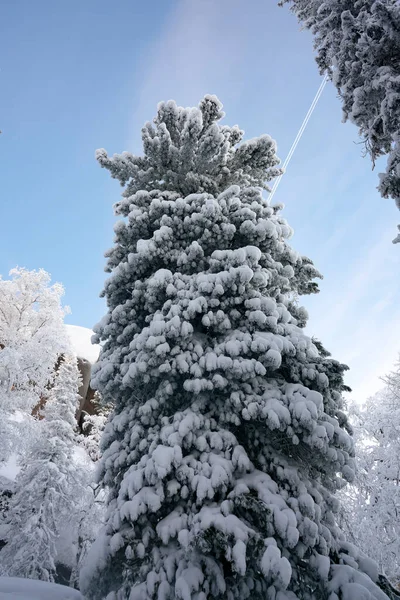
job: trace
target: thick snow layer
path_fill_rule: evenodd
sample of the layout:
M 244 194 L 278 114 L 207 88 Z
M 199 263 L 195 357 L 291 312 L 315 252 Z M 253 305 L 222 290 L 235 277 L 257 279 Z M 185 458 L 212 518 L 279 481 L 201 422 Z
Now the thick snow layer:
M 43 582 L 43 581 L 9 577 L 0 577 L 0 600 L 82 600 L 82 595 L 78 591 L 68 587 L 52 583 Z
M 91 344 L 91 338 L 93 334 L 92 330 L 80 326 L 70 325 L 66 325 L 67 333 L 76 356 L 87 360 L 92 364 L 96 362 L 98 358 L 100 350 L 100 346 Z
M 7 461 L 0 462 L 0 477 L 4 477 L 8 480 L 14 481 L 19 472 L 22 468 L 18 465 L 17 458 L 17 454 L 11 454 Z

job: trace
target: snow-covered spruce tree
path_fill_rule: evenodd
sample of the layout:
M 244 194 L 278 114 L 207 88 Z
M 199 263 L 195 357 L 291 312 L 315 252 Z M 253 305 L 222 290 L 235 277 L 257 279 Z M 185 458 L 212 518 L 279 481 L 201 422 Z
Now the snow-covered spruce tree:
M 400 210 L 400 3 L 396 0 L 313 0 L 281 0 L 280 4 L 290 3 L 293 11 L 301 22 L 313 32 L 317 54 L 317 62 L 321 73 L 327 72 L 337 89 L 342 100 L 344 120 L 349 119 L 357 125 L 362 138 L 374 164 L 378 157 L 388 155 L 386 173 L 380 175 L 379 191 L 384 198 L 392 197 Z M 394 241 L 400 243 L 400 232 Z
M 75 413 L 78 405 L 78 390 L 80 383 L 80 376 L 75 358 L 66 356 L 60 366 L 56 376 L 55 384 L 45 408 L 45 418 L 40 422 L 41 430 L 38 441 L 34 444 L 25 466 L 17 478 L 15 493 L 12 498 L 7 520 L 10 526 L 8 543 L 0 552 L 0 564 L 4 572 L 12 576 L 54 581 L 56 552 L 55 545 L 62 519 L 68 518 L 72 524 L 75 500 L 77 493 L 77 474 L 71 461 L 76 427 Z
M 115 247 L 107 253 L 110 276 L 104 288 L 109 311 L 96 329 L 95 341 L 103 343 L 99 361 L 94 367 L 94 384 L 105 401 L 116 402 L 102 439 L 101 480 L 110 489 L 106 525 L 93 546 L 81 574 L 81 590 L 90 599 L 129 600 L 229 600 L 250 598 L 264 600 L 387 598 L 373 582 L 377 575 L 375 564 L 344 541 L 334 518 L 339 505 L 334 492 L 353 476 L 353 447 L 342 402 L 344 366 L 330 358 L 320 343 L 315 343 L 303 333 L 308 315 L 295 301 L 298 295 L 316 292 L 317 272 L 310 260 L 301 256 L 286 243 L 292 231 L 275 207 L 262 197 L 261 187 L 277 173 L 276 146 L 268 135 L 240 144 L 243 134 L 238 127 L 220 126 L 221 104 L 214 96 L 206 96 L 195 109 L 181 109 L 172 101 L 160 104 L 154 123 L 143 128 L 144 157 L 125 154 L 111 158 L 101 149 L 97 160 L 125 185 L 123 199 L 116 206 L 116 213 L 124 218 L 115 226 Z

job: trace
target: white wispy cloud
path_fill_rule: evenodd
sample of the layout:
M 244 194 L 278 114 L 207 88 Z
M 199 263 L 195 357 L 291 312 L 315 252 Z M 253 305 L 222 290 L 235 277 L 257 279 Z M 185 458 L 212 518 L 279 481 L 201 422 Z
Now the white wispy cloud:
M 140 82 L 140 90 L 136 95 L 135 109 L 132 115 L 132 130 L 135 134 L 133 146 L 140 145 L 137 133 L 138 128 L 153 115 L 157 104 L 161 100 L 175 99 L 181 105 L 196 105 L 206 93 L 214 93 L 218 95 L 229 90 L 229 97 L 238 92 L 241 86 L 240 78 L 235 80 L 235 70 L 245 55 L 247 37 L 251 31 L 244 25 L 248 18 L 240 0 L 201 0 L 179 0 L 175 5 L 157 41 L 153 46 L 149 55 L 143 57 L 141 72 L 138 78 Z
M 391 228 L 385 227 L 376 242 L 368 249 L 368 238 L 362 252 L 349 263 L 347 272 L 331 273 L 329 286 L 319 298 L 313 301 L 309 328 L 311 333 L 323 340 L 334 356 L 349 366 L 350 370 L 346 377 L 346 381 L 353 390 L 352 398 L 358 402 L 362 402 L 381 387 L 380 377 L 389 371 L 394 363 L 400 350 L 400 313 L 397 300 L 400 293 L 400 287 L 397 276 L 400 265 L 400 255 L 390 241 Z

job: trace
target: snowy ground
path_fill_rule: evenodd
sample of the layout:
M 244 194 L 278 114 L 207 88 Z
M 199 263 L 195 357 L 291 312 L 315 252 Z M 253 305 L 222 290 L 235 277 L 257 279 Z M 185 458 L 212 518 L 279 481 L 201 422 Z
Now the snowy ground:
M 0 577 L 0 600 L 82 600 L 82 596 L 78 591 L 68 587 L 42 581 L 8 577 Z

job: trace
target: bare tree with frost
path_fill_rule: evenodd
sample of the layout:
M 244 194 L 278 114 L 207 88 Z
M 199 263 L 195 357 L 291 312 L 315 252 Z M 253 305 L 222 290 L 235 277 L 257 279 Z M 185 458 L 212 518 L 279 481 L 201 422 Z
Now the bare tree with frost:
M 59 354 L 67 349 L 68 344 L 64 326 L 64 318 L 70 309 L 61 306 L 61 299 L 64 293 L 63 285 L 57 283 L 50 286 L 50 276 L 45 270 L 31 271 L 21 268 L 10 270 L 10 280 L 0 278 L 0 378 L 2 394 L 0 408 L 13 411 L 15 408 L 29 413 L 47 391 L 49 382 L 54 375 L 54 368 Z
M 48 393 L 49 384 L 54 378 L 54 368 L 59 355 L 69 347 L 64 325 L 64 318 L 69 309 L 60 303 L 65 290 L 61 284 L 50 284 L 51 276 L 43 269 L 31 271 L 21 268 L 10 270 L 10 279 L 0 279 L 0 459 L 5 460 L 11 451 L 15 451 L 28 436 L 27 434 L 28 422 L 24 421 L 24 436 L 19 435 L 20 424 L 11 416 L 17 411 L 30 415 L 32 410 Z
M 278 172 L 275 142 L 267 135 L 243 143 L 240 128 L 221 125 L 221 104 L 215 96 L 205 96 L 198 108 L 183 109 L 171 101 L 160 104 L 153 124 L 147 123 L 142 131 L 144 155 L 140 157 L 125 153 L 111 158 L 101 149 L 96 158 L 125 188 L 115 213 L 123 218 L 115 226 L 115 246 L 107 252 L 110 276 L 104 287 L 109 312 L 95 329 L 95 341 L 103 344 L 99 361 L 94 367 L 94 384 L 105 402 L 116 402 L 102 439 L 101 482 L 110 489 L 106 524 L 92 547 L 81 573 L 81 589 L 88 599 L 126 600 L 205 600 L 386 599 L 378 585 L 377 565 L 345 541 L 336 521 L 338 502 L 335 492 L 354 477 L 353 445 L 341 397 L 345 367 L 331 358 L 320 343 L 312 341 L 304 332 L 307 314 L 294 298 L 317 291 L 315 266 L 287 245 L 292 231 L 275 206 L 262 197 L 262 189 Z
M 400 210 L 400 3 L 395 0 L 282 0 L 280 4 L 290 3 L 292 10 L 298 18 L 314 34 L 314 44 L 317 51 L 317 63 L 321 73 L 327 72 L 337 89 L 342 102 L 344 120 L 350 120 L 356 124 L 373 163 L 381 156 L 388 155 L 387 171 L 380 175 L 379 191 L 384 198 L 392 197 Z M 400 232 L 393 242 L 400 242 Z

